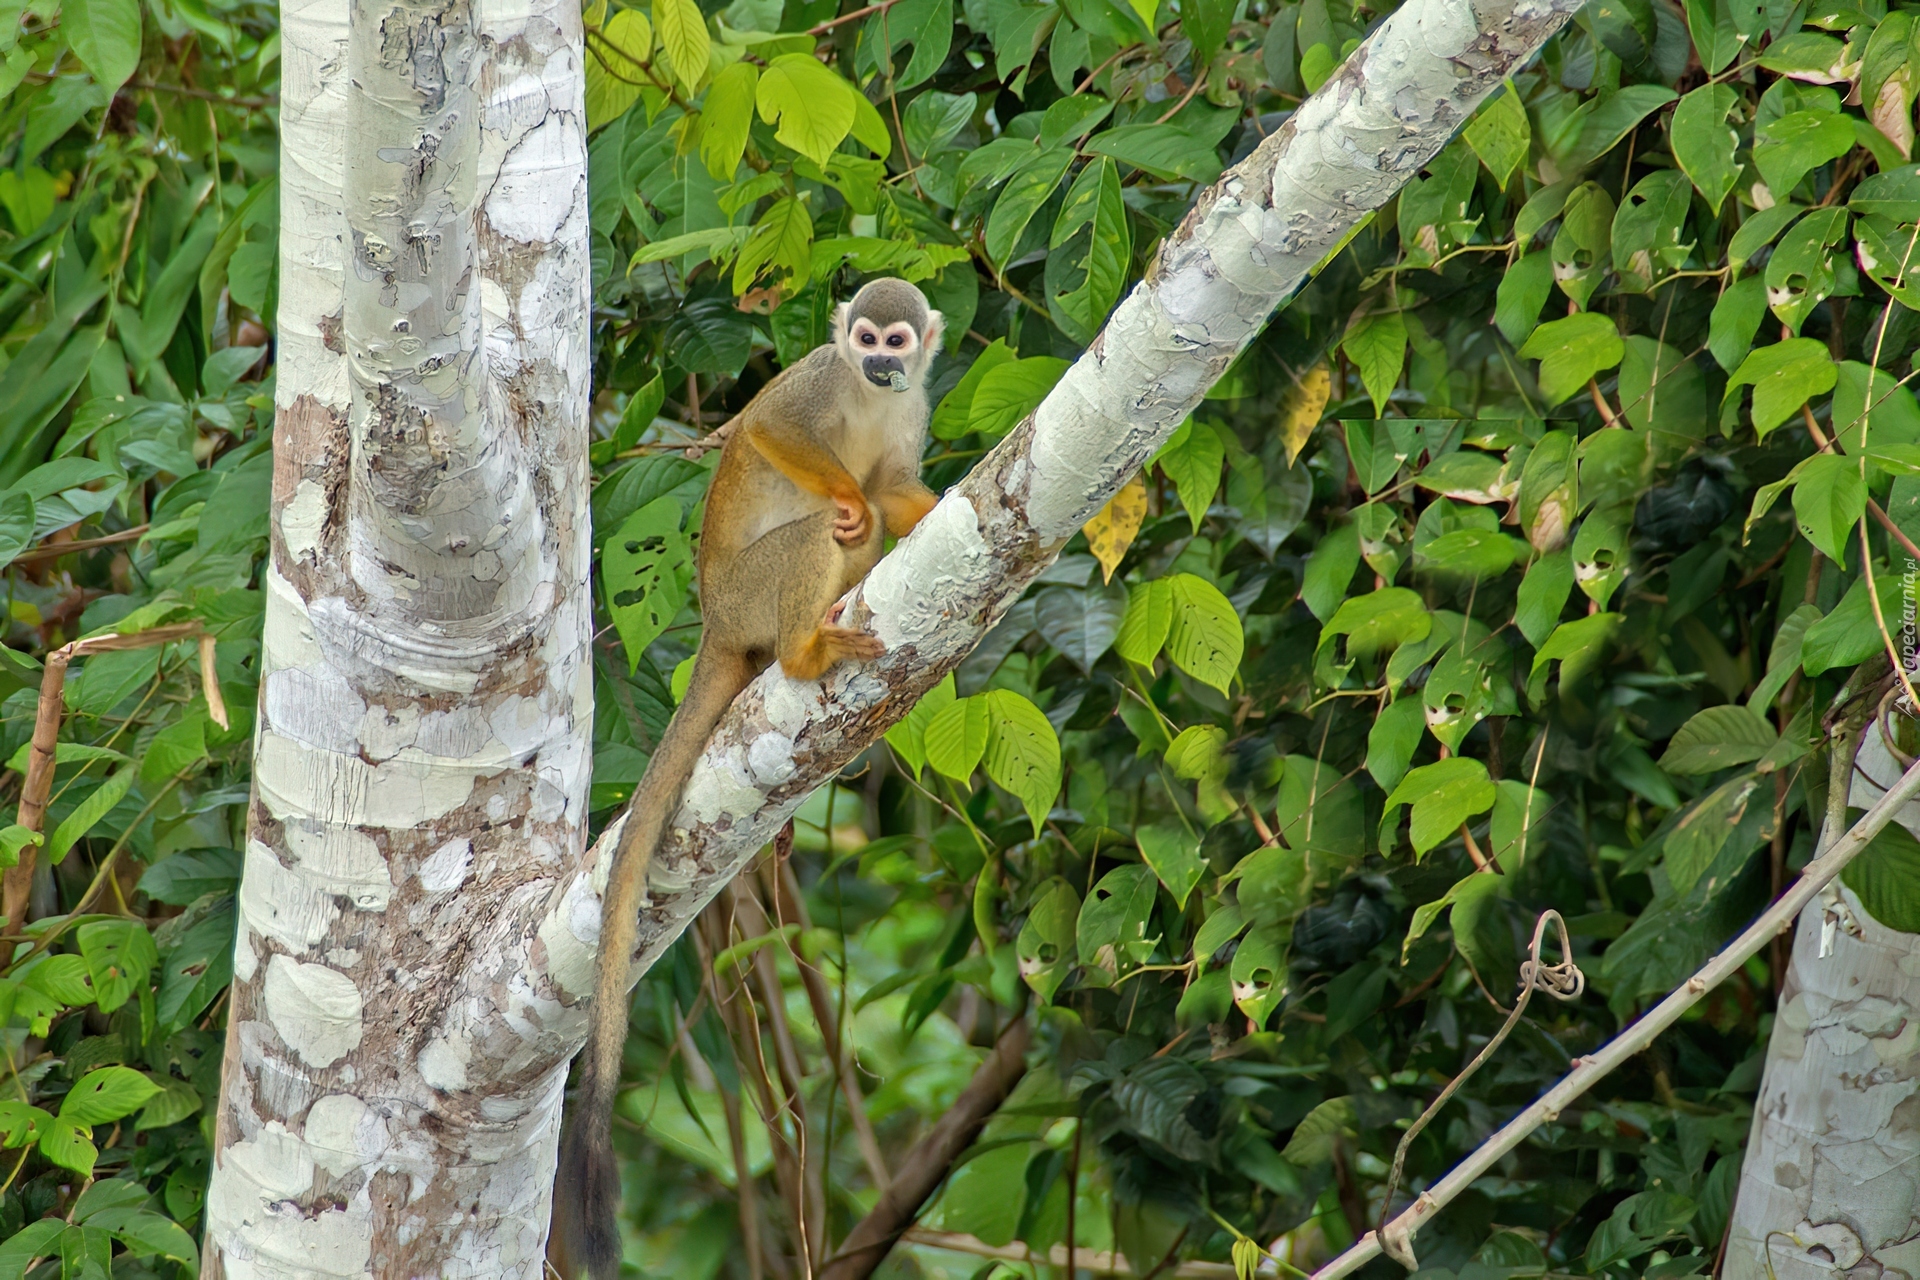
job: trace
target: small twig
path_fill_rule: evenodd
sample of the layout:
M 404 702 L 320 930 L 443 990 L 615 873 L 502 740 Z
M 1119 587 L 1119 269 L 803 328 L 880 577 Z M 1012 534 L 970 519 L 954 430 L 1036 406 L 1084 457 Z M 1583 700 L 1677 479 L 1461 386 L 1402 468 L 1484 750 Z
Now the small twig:
M 1606 426 L 1615 427 L 1619 425 L 1618 417 L 1599 388 L 1595 378 L 1589 378 L 1589 385 L 1590 397 L 1598 410 Z
M 147 533 L 150 527 L 147 523 L 131 528 L 94 538 L 76 540 L 60 543 L 52 543 L 26 550 L 13 558 L 12 563 L 17 564 L 59 557 L 67 554 L 86 551 L 139 539 Z
M 1640 1020 L 1596 1053 L 1575 1060 L 1573 1070 L 1477 1149 L 1383 1229 L 1408 1246 L 1415 1232 L 1541 1125 L 1556 1119 L 1562 1111 L 1612 1070 L 1644 1050 L 1660 1034 L 1759 951 L 1807 905 L 1920 791 L 1920 764 L 1907 770 L 1866 814 L 1804 869 L 1800 879 L 1731 943 Z M 1312 1280 L 1340 1280 L 1383 1252 L 1380 1232 L 1371 1232 L 1312 1276 Z
M 1412 1142 L 1449 1100 L 1496 1051 L 1520 1020 L 1535 990 L 1543 991 L 1564 1002 L 1576 1001 L 1584 991 L 1585 976 L 1571 958 L 1571 942 L 1565 923 L 1558 912 L 1550 909 L 1540 914 L 1531 941 L 1528 959 L 1520 964 L 1520 991 L 1514 1007 L 1503 1025 L 1466 1067 L 1457 1074 L 1406 1131 L 1398 1145 L 1382 1204 L 1382 1231 L 1387 1235 L 1387 1253 L 1411 1271 L 1418 1269 L 1408 1244 L 1396 1239 L 1386 1225 Z M 1558 928 L 1561 963 L 1550 967 L 1541 961 L 1541 948 L 1549 920 Z
M 826 33 L 841 25 L 888 9 L 900 0 L 879 0 L 879 2 L 840 16 L 825 21 L 806 30 L 803 34 L 811 36 L 818 36 Z

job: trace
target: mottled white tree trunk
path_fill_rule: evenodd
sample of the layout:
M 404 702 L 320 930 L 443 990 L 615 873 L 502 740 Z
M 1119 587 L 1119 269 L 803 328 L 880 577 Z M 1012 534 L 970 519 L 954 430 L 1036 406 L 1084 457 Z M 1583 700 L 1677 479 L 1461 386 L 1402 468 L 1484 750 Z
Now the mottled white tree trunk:
M 283 26 L 282 334 L 272 553 L 256 780 L 206 1251 L 212 1276 L 537 1276 L 565 1064 L 582 1039 L 610 838 L 583 853 L 590 694 L 585 432 L 588 275 L 578 4 L 288 0 Z M 888 655 L 806 685 L 769 671 L 742 696 L 696 770 L 670 846 L 654 861 L 636 976 L 802 803 L 964 657 L 1072 535 L 1151 456 L 1310 272 L 1448 141 L 1480 102 L 1566 22 L 1579 0 L 1410 0 L 1266 143 L 1205 193 L 1095 343 L 1057 387 L 858 589 L 847 619 L 884 639 Z
M 1828 1280 L 1839 1275 L 1892 1280 L 1920 1276 L 1920 936 L 1888 928 L 1870 915 L 1851 891 L 1836 883 L 1806 908 L 1798 923 L 1734 1207 L 1725 1266 L 1728 1280 Z M 1871 727 L 1857 759 L 1849 800 L 1855 808 L 1871 806 L 1903 771 Z M 1920 802 L 1899 814 L 1901 824 L 1920 836 Z
M 510 1276 L 539 1272 L 565 1063 L 582 1035 L 583 1014 L 551 987 L 532 931 L 501 926 L 531 920 L 585 848 L 591 694 L 586 438 L 589 274 L 580 16 L 577 0 L 288 0 L 283 10 L 283 216 L 276 461 L 255 777 L 206 1241 L 209 1276 Z

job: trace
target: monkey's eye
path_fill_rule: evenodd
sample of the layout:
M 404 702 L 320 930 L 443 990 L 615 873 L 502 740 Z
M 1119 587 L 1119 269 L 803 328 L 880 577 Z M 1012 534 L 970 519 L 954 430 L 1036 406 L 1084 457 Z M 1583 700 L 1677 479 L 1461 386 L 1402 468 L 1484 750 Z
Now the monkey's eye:
M 876 335 L 870 331 L 863 331 L 857 336 L 862 345 L 869 346 L 875 345 L 876 339 Z
M 886 341 L 888 346 L 894 348 L 902 347 L 905 343 L 905 336 L 898 334 L 892 334 L 887 337 Z

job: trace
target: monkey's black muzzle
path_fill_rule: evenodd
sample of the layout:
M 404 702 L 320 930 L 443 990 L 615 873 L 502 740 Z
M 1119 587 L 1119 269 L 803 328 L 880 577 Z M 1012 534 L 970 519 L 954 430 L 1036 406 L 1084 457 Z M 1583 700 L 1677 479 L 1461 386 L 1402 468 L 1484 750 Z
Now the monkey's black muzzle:
M 862 370 L 868 381 L 876 387 L 891 388 L 897 391 L 907 390 L 908 382 L 903 363 L 899 357 L 886 354 L 874 354 L 863 357 Z

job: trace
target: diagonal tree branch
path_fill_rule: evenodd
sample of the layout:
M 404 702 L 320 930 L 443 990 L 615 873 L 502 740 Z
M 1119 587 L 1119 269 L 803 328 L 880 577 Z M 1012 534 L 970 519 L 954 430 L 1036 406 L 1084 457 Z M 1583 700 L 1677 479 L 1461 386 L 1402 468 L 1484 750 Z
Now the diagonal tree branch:
M 965 656 L 1071 537 L 1150 458 L 1288 297 L 1453 136 L 1484 98 L 1538 51 L 1579 6 L 1576 0 L 1412 0 L 1390 17 L 1278 131 L 1204 193 L 1095 341 L 1031 417 L 1010 433 L 854 591 L 848 619 L 882 638 L 888 652 L 874 663 L 843 666 L 821 683 L 799 683 L 770 670 L 740 697 L 696 769 L 670 840 L 654 859 L 635 972 L 643 973 L 815 788 L 835 775 Z M 597 938 L 603 836 L 571 878 L 556 886 L 536 923 L 552 978 L 569 993 L 585 993 Z

